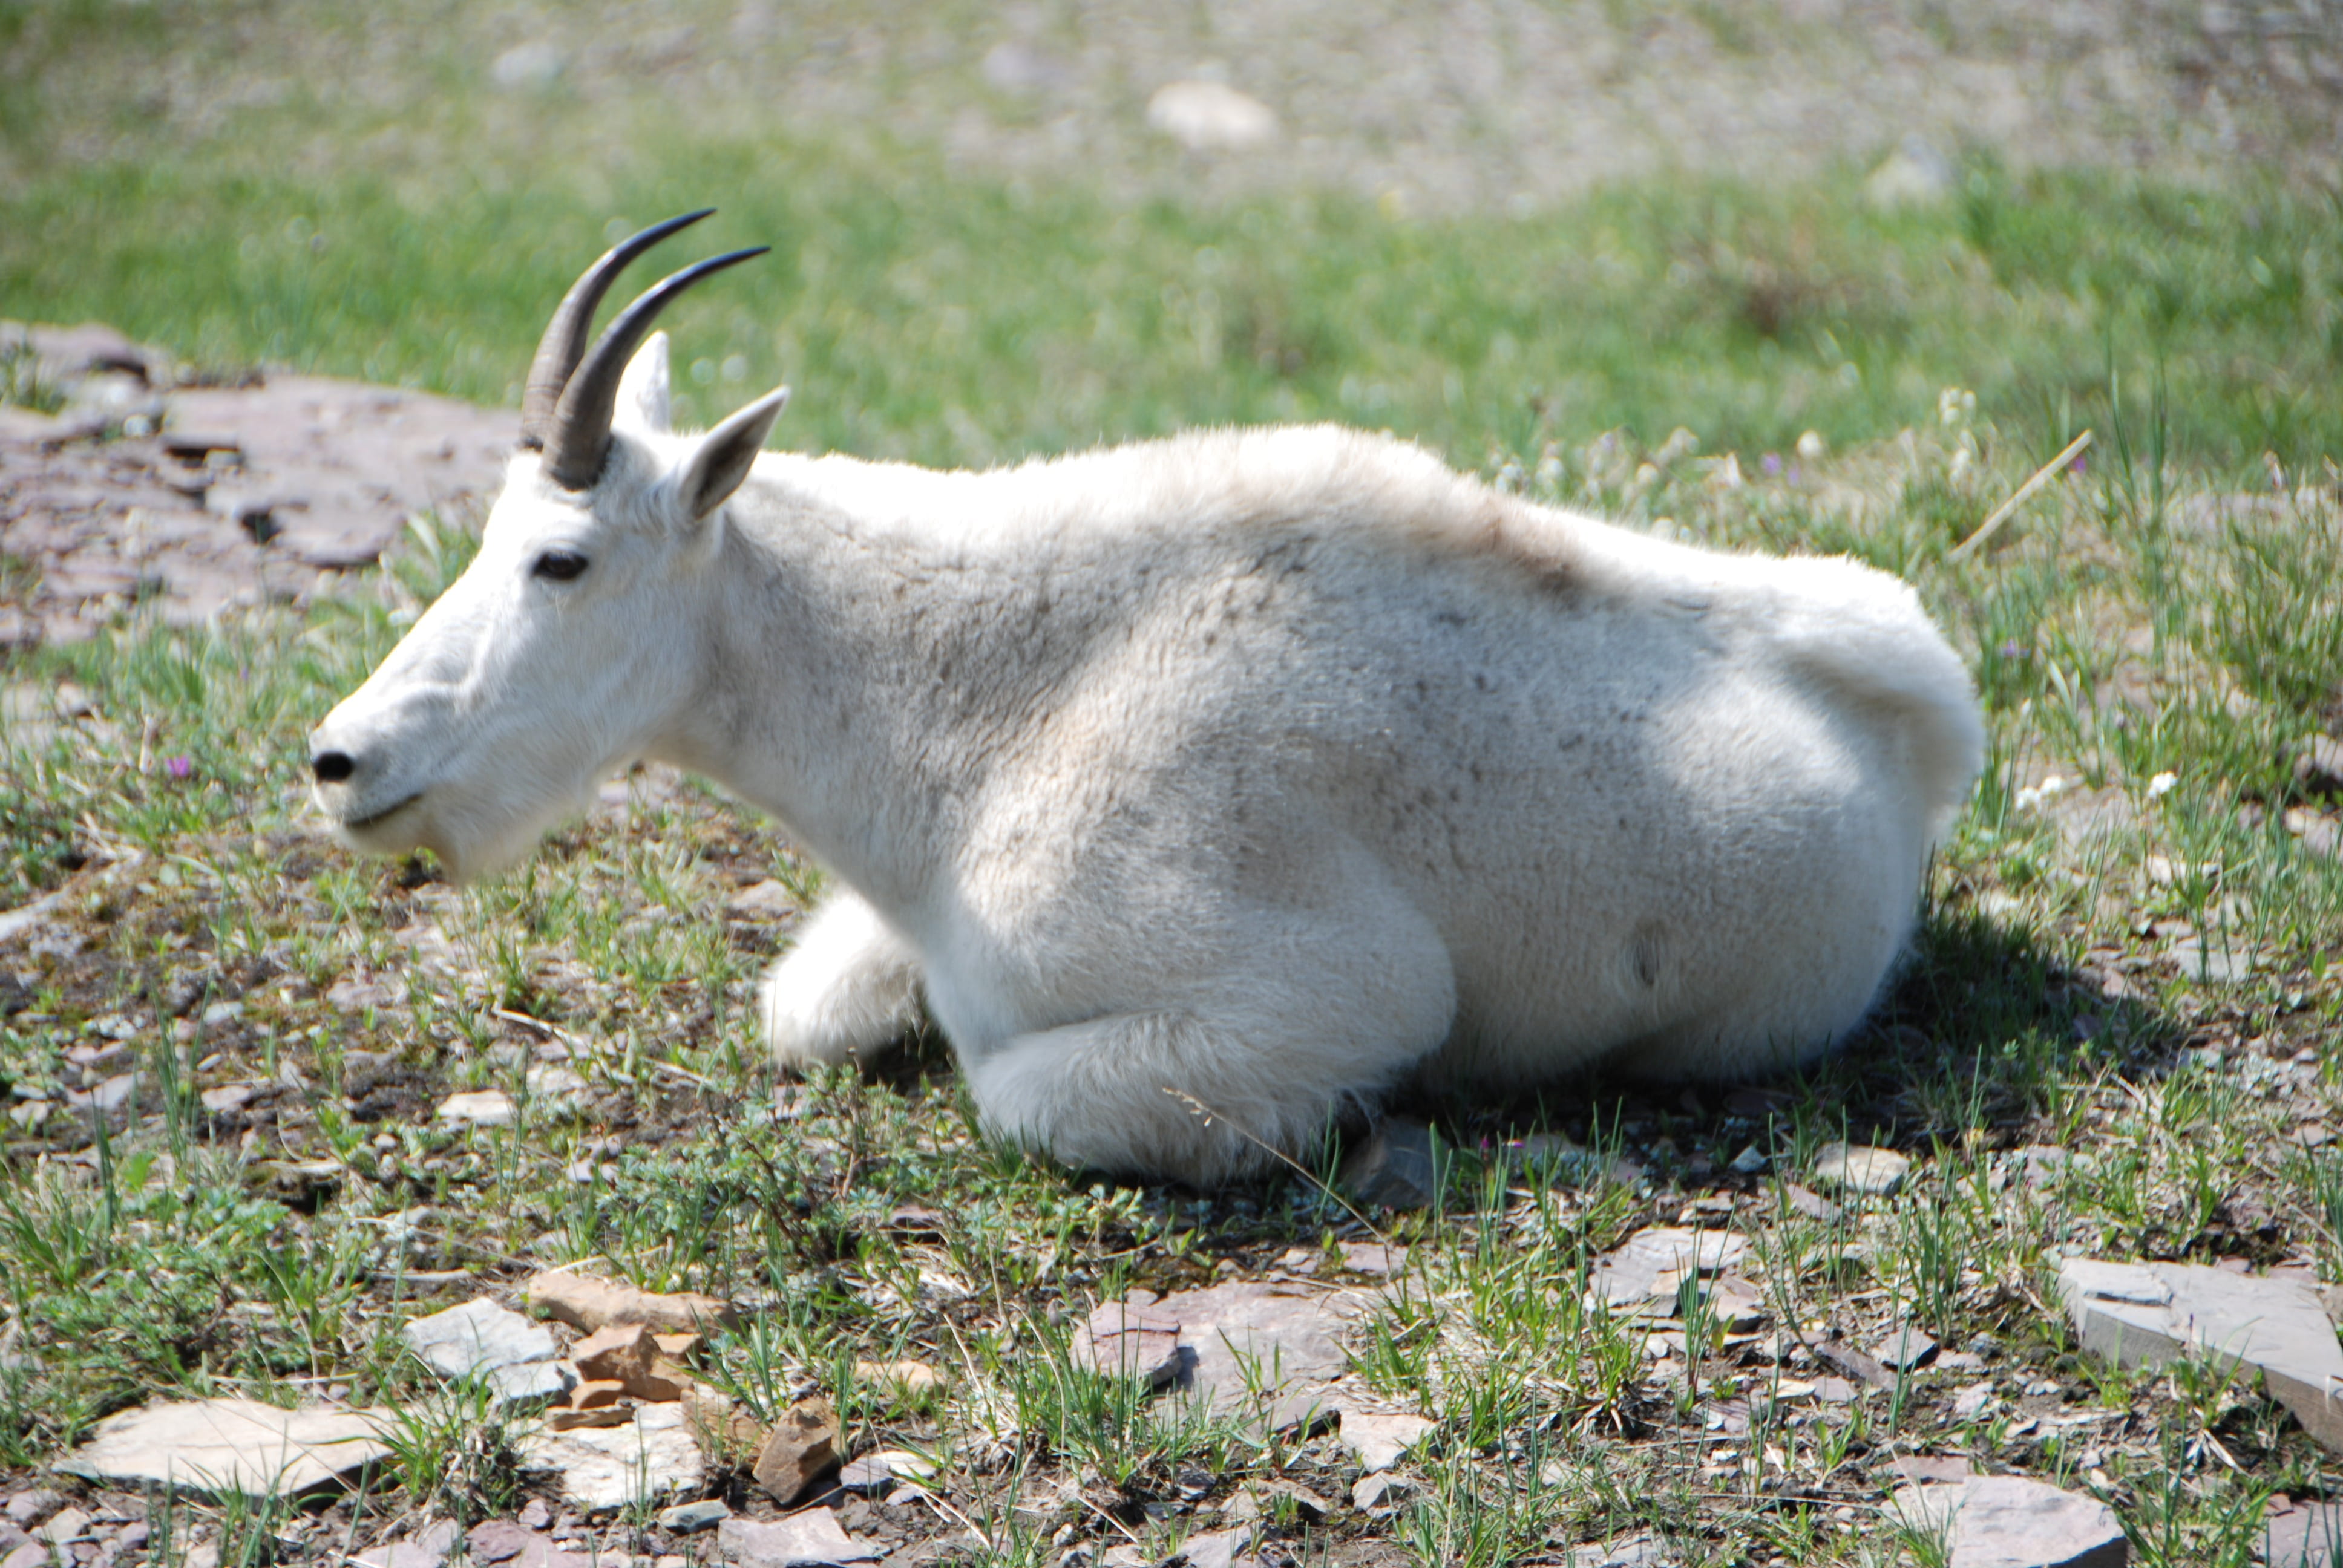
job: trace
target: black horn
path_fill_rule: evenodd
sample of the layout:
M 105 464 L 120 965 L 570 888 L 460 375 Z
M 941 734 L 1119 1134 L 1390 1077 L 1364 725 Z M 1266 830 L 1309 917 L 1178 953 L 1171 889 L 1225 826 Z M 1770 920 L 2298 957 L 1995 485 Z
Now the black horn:
M 639 232 L 610 249 L 582 274 L 559 304 L 541 339 L 526 382 L 521 426 L 521 445 L 528 449 L 542 449 L 549 441 L 561 393 L 584 357 L 594 314 L 612 282 L 628 265 L 659 241 L 710 216 L 716 209 L 707 208 L 682 215 Z
M 565 488 L 586 489 L 598 480 L 608 451 L 618 384 L 626 365 L 662 309 L 678 295 L 709 275 L 767 253 L 769 247 L 757 246 L 713 257 L 667 277 L 628 307 L 598 338 L 561 393 L 547 442 L 547 472 Z

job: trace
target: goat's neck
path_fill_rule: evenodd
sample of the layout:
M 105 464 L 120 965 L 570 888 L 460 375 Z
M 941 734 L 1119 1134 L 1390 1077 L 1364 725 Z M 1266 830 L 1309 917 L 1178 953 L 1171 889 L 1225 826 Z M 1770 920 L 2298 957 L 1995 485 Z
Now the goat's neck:
M 1018 715 L 1066 650 L 1038 628 L 1032 603 L 1047 599 L 1032 580 L 947 546 L 948 519 L 932 534 L 872 526 L 829 500 L 767 477 L 763 468 L 734 505 L 713 589 L 701 696 L 667 753 L 777 817 L 799 844 L 883 909 L 909 913 L 942 898 L 956 826 L 982 791 L 1003 747 L 1019 732 Z

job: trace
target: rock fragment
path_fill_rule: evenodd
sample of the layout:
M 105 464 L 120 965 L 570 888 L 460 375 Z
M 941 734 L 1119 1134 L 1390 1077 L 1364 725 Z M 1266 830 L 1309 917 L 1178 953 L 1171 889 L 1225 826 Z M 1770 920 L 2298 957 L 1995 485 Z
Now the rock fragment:
M 705 1480 L 705 1462 L 689 1430 L 680 1403 L 637 1405 L 631 1421 L 620 1426 L 561 1432 L 539 1432 L 522 1441 L 520 1456 L 524 1469 L 558 1472 L 568 1495 L 588 1513 L 599 1512 L 699 1491 Z
M 671 1506 L 660 1512 L 657 1517 L 659 1527 L 679 1534 L 693 1533 L 719 1523 L 731 1516 L 731 1510 L 719 1499 L 705 1499 Z
M 352 1559 L 360 1568 L 441 1568 L 452 1553 L 462 1533 L 453 1522 L 442 1520 L 429 1523 L 406 1539 L 368 1549 Z
M 1916 1325 L 1904 1324 L 1895 1329 L 1872 1346 L 1871 1354 L 1884 1366 L 1891 1370 L 1910 1371 L 1923 1366 L 1937 1354 L 1940 1347 L 1937 1342 Z
M 2267 1568 L 2333 1568 L 2343 1563 L 2343 1503 L 2298 1503 L 2271 1513 L 2266 1520 L 2260 1556 Z
M 641 1323 L 659 1332 L 706 1332 L 739 1327 L 741 1316 L 733 1304 L 697 1292 L 657 1293 L 564 1270 L 540 1271 L 528 1282 L 526 1292 L 528 1307 L 589 1334 L 613 1323 Z
M 409 1322 L 401 1331 L 402 1340 L 432 1369 L 447 1378 L 481 1377 L 488 1381 L 504 1403 L 559 1397 L 568 1384 L 554 1359 L 558 1352 L 548 1331 L 488 1298 L 479 1299 Z
M 938 1473 L 936 1462 L 909 1450 L 879 1450 L 850 1461 L 840 1472 L 840 1484 L 848 1490 L 865 1491 L 884 1490 L 901 1479 L 918 1483 L 932 1479 Z
M 1233 1529 L 1195 1534 L 1185 1539 L 1179 1547 L 1178 1559 L 1189 1568 L 1232 1568 L 1251 1543 L 1252 1532 L 1249 1525 L 1241 1525 Z
M 1376 1242 L 1342 1242 L 1339 1249 L 1343 1267 L 1353 1272 L 1379 1277 L 1387 1277 L 1405 1271 L 1409 1251 L 1406 1246 Z
M 438 1107 L 437 1117 L 442 1121 L 481 1127 L 500 1127 L 511 1125 L 518 1119 L 518 1110 L 510 1096 L 499 1090 L 458 1092 L 452 1094 Z
M 805 1400 L 779 1413 L 757 1456 L 752 1471 L 756 1482 L 786 1508 L 806 1493 L 821 1475 L 839 1463 L 840 1430 L 835 1412 L 826 1398 Z
M 571 1358 L 582 1377 L 591 1382 L 614 1384 L 627 1396 L 657 1402 L 679 1401 L 688 1375 L 665 1358 L 649 1326 L 639 1323 L 612 1323 L 596 1332 L 572 1348 Z
M 1348 1368 L 1348 1359 L 1339 1341 L 1343 1326 L 1360 1308 L 1357 1299 L 1282 1282 L 1232 1281 L 1202 1290 L 1177 1292 L 1157 1300 L 1134 1291 L 1125 1300 L 1181 1324 L 1182 1370 L 1170 1387 L 1220 1411 L 1251 1413 L 1280 1430 L 1331 1412 L 1326 1388 Z
M 380 1434 L 394 1419 L 388 1411 L 311 1407 L 291 1412 L 247 1399 L 226 1399 L 194 1402 L 164 1402 L 118 1413 L 99 1423 L 91 1441 L 58 1464 L 58 1470 L 133 1491 L 150 1485 L 218 1494 L 232 1492 L 254 1496 L 301 1493 L 332 1483 L 391 1452 Z
M 1908 1158 L 1894 1151 L 1840 1142 L 1828 1145 L 1817 1152 L 1809 1175 L 1815 1185 L 1874 1196 L 1891 1196 L 1902 1187 L 1912 1163 Z
M 1102 1303 L 1075 1332 L 1069 1351 L 1076 1365 L 1092 1368 L 1110 1376 L 1134 1377 L 1145 1381 L 1151 1387 L 1161 1388 L 1177 1377 L 1182 1370 L 1181 1323 L 1175 1319 L 1118 1301 Z
M 729 1517 L 719 1524 L 716 1545 L 719 1557 L 742 1568 L 852 1568 L 855 1564 L 877 1562 L 883 1554 L 876 1545 L 851 1538 L 840 1524 L 835 1513 L 826 1508 L 810 1508 L 775 1522 L 759 1522 Z
M 1957 1484 L 1922 1484 L 1901 1489 L 1890 1503 L 1890 1511 L 1907 1531 L 1942 1543 L 1946 1549 L 1946 1568 L 2126 1568 L 2129 1543 L 2113 1511 L 2098 1501 L 2016 1476 L 1974 1476 Z
M 939 1386 L 942 1381 L 941 1374 L 931 1365 L 914 1359 L 902 1359 L 886 1362 L 860 1361 L 854 1362 L 853 1374 L 859 1382 L 889 1386 L 908 1394 L 919 1394 Z
M 1262 146 L 1277 139 L 1278 117 L 1267 105 L 1223 83 L 1205 80 L 1180 80 L 1164 85 L 1151 97 L 1146 113 L 1147 124 L 1192 152 L 1238 152 Z
M 794 916 L 800 911 L 799 900 L 780 881 L 768 878 L 735 892 L 727 901 L 727 912 L 738 919 L 779 920 Z
M 1747 1255 L 1749 1245 L 1746 1238 L 1727 1231 L 1704 1231 L 1674 1226 L 1649 1228 L 1632 1236 L 1623 1245 L 1599 1261 L 1590 1282 L 1590 1294 L 1614 1307 L 1636 1305 L 1656 1296 L 1673 1296 L 1685 1278 L 1715 1273 L 1738 1265 Z
M 748 1464 L 762 1445 L 766 1429 L 737 1402 L 715 1389 L 695 1382 L 686 1386 L 681 1402 L 688 1429 L 709 1457 L 724 1464 Z
M 1423 1417 L 1403 1413 L 1379 1414 L 1345 1411 L 1341 1419 L 1339 1435 L 1342 1445 L 1352 1451 L 1368 1474 L 1387 1471 L 1397 1465 L 1404 1455 L 1437 1430 L 1436 1423 Z
M 2298 1280 L 2242 1275 L 2214 1268 L 2169 1262 L 2127 1263 L 2070 1258 L 2060 1267 L 2059 1288 L 2084 1349 L 2124 1366 L 2156 1365 L 2185 1354 L 2230 1361 L 2258 1372 L 2267 1392 L 2295 1414 L 2310 1434 L 2329 1448 L 2343 1452 L 2343 1351 L 2318 1292 Z
M 1562 1560 L 1564 1568 L 1660 1568 L 1677 1560 L 1662 1540 L 1652 1534 L 1641 1533 L 1605 1543 L 1581 1546 L 1565 1551 Z

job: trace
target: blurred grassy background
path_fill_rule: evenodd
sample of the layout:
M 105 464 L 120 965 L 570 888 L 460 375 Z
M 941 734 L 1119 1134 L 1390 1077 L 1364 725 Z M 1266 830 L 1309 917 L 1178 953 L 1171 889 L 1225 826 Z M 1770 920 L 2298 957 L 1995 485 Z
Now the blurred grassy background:
M 1754 6 L 1735 25 L 1695 6 L 1578 7 L 1610 41 L 1612 84 L 1538 122 L 1447 128 L 1434 110 L 1473 98 L 1467 59 L 1430 86 L 1389 77 L 1388 105 L 1290 115 L 1279 142 L 1255 152 L 1200 157 L 1144 129 L 1146 91 L 1192 68 L 1309 105 L 1347 69 L 1374 83 L 1372 31 L 1314 73 L 1263 51 L 1222 63 L 1245 24 L 1202 12 L 1165 39 L 1063 8 L 906 10 L 672 4 L 554 12 L 407 4 L 358 9 L 79 0 L 0 9 L 0 316 L 104 320 L 216 367 L 266 361 L 509 403 L 548 305 L 608 235 L 698 204 L 723 209 L 696 246 L 769 242 L 776 255 L 687 303 L 672 323 L 702 420 L 779 380 L 799 389 L 779 440 L 941 463 L 982 463 L 1206 422 L 1329 418 L 1401 430 L 1464 463 L 1620 426 L 1652 444 L 1684 424 L 1712 451 L 1782 451 L 1810 427 L 1844 444 L 1926 420 L 1944 386 L 1972 387 L 2001 432 L 2046 454 L 2121 395 L 2138 424 L 2160 379 L 2173 453 L 2247 481 L 2273 451 L 2289 469 L 2343 448 L 2343 216 L 2317 125 L 2268 109 L 2247 137 L 2174 11 L 2146 41 L 2113 33 L 2092 46 L 2166 74 L 2145 107 L 2072 75 L 2099 57 L 2074 45 L 2066 117 L 1946 128 L 1934 82 L 1986 93 L 1985 62 L 2026 89 L 2034 42 L 1946 23 L 1916 66 L 1895 5 L 1827 35 L 1786 6 Z M 1624 115 L 1671 62 L 1680 87 L 1809 95 L 1735 139 L 1696 114 L 1640 158 L 1580 146 L 1569 126 Z M 1882 92 L 1949 148 L 1943 190 L 1899 206 L 1867 194 L 1865 173 L 1894 142 Z M 1848 101 L 1838 137 L 1808 136 L 1835 90 Z M 2057 150 L 2100 161 L 2062 171 L 2036 156 Z M 1775 147 L 1775 177 L 1746 175 Z

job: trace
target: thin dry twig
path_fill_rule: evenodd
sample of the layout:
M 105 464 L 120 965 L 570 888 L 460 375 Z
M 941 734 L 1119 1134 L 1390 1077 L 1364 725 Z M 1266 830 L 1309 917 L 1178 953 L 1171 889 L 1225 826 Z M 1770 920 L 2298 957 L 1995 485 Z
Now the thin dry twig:
M 1980 548 L 2018 508 L 2092 443 L 2095 432 L 2087 428 L 2054 458 L 2041 467 L 1970 535 L 1949 553 L 1948 559 L 1958 561 L 1966 558 Z

